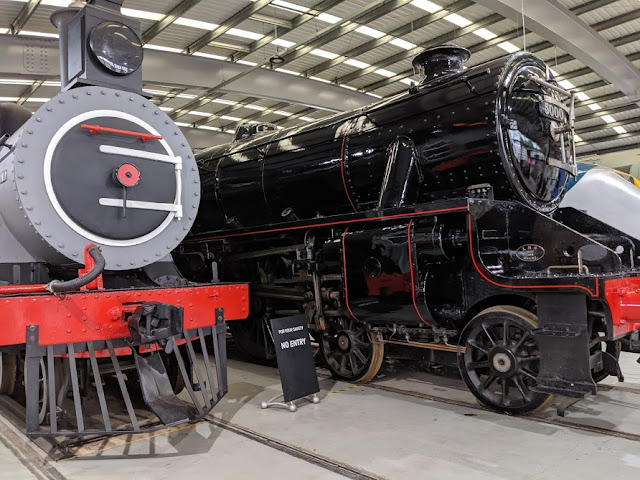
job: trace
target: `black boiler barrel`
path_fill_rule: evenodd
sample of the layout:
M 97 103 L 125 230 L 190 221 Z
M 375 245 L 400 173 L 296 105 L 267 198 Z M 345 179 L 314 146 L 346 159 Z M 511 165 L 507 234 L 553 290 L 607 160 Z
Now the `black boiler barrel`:
M 263 134 L 244 140 L 202 151 L 197 156 L 200 165 L 203 189 L 203 205 L 192 233 L 275 224 L 295 218 L 303 219 L 365 211 L 407 200 L 382 200 L 386 174 L 398 178 L 398 171 L 393 169 L 394 155 L 402 155 L 403 162 L 412 168 L 406 173 L 416 178 L 404 179 L 416 191 L 410 194 L 412 203 L 464 196 L 469 186 L 485 183 L 491 184 L 497 199 L 517 199 L 511 180 L 505 173 L 505 168 L 513 169 L 510 158 L 503 161 L 499 147 L 496 108 L 502 80 L 513 63 L 513 57 L 505 57 L 448 76 L 436 78 L 414 89 L 355 112 L 347 112 L 296 128 Z M 527 54 L 527 61 L 544 64 Z

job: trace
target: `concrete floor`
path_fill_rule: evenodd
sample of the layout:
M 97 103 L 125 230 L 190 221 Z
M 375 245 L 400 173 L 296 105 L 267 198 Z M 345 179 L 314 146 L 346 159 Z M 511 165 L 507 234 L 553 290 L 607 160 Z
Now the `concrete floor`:
M 625 355 L 622 368 L 627 377 L 623 390 L 607 390 L 572 407 L 563 420 L 567 425 L 553 423 L 557 418 L 552 409 L 536 420 L 499 415 L 477 408 L 460 380 L 439 377 L 405 367 L 373 383 L 379 387 L 356 386 L 321 377 L 321 403 L 317 405 L 300 402 L 297 413 L 274 409 L 262 410 L 259 403 L 277 394 L 280 388 L 277 370 L 231 360 L 229 367 L 229 393 L 214 410 L 215 417 L 261 434 L 266 440 L 262 443 L 209 423 L 185 426 L 147 438 L 119 437 L 104 445 L 91 444 L 79 450 L 78 457 L 52 464 L 60 478 L 77 479 L 113 478 L 120 476 L 139 480 L 172 474 L 187 478 L 279 479 L 283 478 L 312 479 L 346 478 L 333 471 L 292 455 L 296 451 L 343 464 L 362 478 L 409 479 L 437 478 L 506 479 L 525 480 L 551 478 L 573 479 L 637 477 L 640 473 L 640 441 L 576 429 L 570 425 L 589 425 L 625 433 L 640 434 L 640 366 L 635 363 L 637 356 Z M 1 479 L 36 478 L 0 443 Z M 454 402 L 472 402 L 463 406 L 422 398 L 417 394 L 434 395 Z M 397 389 L 415 392 L 414 397 L 389 390 Z

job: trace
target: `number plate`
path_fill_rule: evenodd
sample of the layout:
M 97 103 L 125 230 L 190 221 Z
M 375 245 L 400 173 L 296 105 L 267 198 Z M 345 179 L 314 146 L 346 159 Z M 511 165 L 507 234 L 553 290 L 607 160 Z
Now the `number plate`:
M 541 115 L 552 120 L 554 120 L 560 123 L 565 123 L 568 119 L 568 114 L 564 106 L 561 106 L 558 102 L 551 98 L 545 96 L 543 100 L 539 102 L 539 111 Z

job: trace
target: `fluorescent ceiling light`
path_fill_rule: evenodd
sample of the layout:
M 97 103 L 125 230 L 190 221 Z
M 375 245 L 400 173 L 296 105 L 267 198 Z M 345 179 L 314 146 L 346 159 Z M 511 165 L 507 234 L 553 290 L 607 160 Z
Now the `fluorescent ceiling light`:
M 363 69 L 371 66 L 371 65 L 361 61 L 353 59 L 347 59 L 344 63 L 348 65 Z
M 232 135 L 235 134 L 235 130 L 231 129 L 228 129 L 224 131 L 225 133 L 232 134 Z
M 160 106 L 159 109 L 165 112 L 170 112 L 174 110 L 173 108 Z
M 560 76 L 559 75 L 558 72 L 557 72 L 554 70 L 550 68 L 551 69 L 549 69 L 553 76 L 554 75 L 556 77 Z
M 411 84 L 415 83 L 413 79 L 409 78 L 405 78 L 400 80 L 400 82 L 401 82 L 408 85 L 413 85 Z
M 499 44 L 498 45 L 498 46 L 509 53 L 514 53 L 520 50 L 518 47 L 510 42 L 503 42 Z
M 309 78 L 313 80 L 325 83 L 331 83 L 331 81 L 318 77 L 314 76 L 310 76 Z
M 211 31 L 218 27 L 219 25 L 212 23 L 180 17 L 174 21 L 175 24 L 195 28 Z
M 601 109 L 601 106 L 599 104 L 595 103 L 589 105 L 588 106 L 591 110 L 596 111 Z
M 220 131 L 222 130 L 218 127 L 203 125 L 201 125 L 197 127 L 199 129 L 215 131 Z
M 66 8 L 72 2 L 69 0 L 43 0 L 41 3 L 42 5 L 59 7 L 62 8 Z M 25 3 L 27 2 L 23 2 L 21 3 Z
M 199 52 L 194 52 L 193 55 L 196 56 L 213 59 L 221 60 L 225 60 L 228 58 L 227 57 L 219 55 L 212 54 L 201 52 L 197 51 Z
M 143 89 L 144 92 L 149 93 L 153 95 L 166 96 L 169 92 L 164 90 L 148 89 Z
M 244 38 L 248 38 L 253 40 L 257 40 L 262 39 L 264 35 L 257 33 L 239 29 L 234 28 L 230 28 L 226 33 L 232 35 Z
M 249 120 L 248 123 L 251 124 L 256 124 L 261 123 L 255 120 Z
M 0 34 L 5 34 L 9 33 L 9 29 L 5 28 L 0 28 Z
M 415 6 L 424 10 L 430 13 L 434 13 L 443 9 L 439 6 L 434 3 L 427 0 L 412 0 L 411 5 Z
M 330 59 L 334 59 L 338 57 L 339 55 L 334 53 L 319 49 L 315 49 L 309 52 L 311 53 L 311 54 L 325 58 Z
M 258 106 L 259 105 L 247 104 L 249 105 L 244 105 L 244 107 L 250 109 L 259 111 L 263 111 L 266 110 L 266 107 Z
M 43 103 L 47 102 L 52 99 L 51 98 L 43 97 L 31 97 L 27 99 L 26 98 L 26 102 Z
M 270 5 L 274 5 L 297 11 L 304 12 L 308 12 L 310 9 L 306 7 L 295 4 L 282 0 L 273 0 Z
M 582 142 L 583 140 L 580 136 L 576 135 L 574 135 L 574 141 L 577 142 Z
M 152 12 L 134 9 L 128 8 L 121 8 L 121 13 L 127 16 L 140 19 L 144 19 L 149 20 L 158 21 L 163 19 L 165 15 L 163 14 Z
M 175 125 L 183 127 L 187 127 L 191 128 L 192 125 L 188 123 L 182 122 L 175 122 L 174 121 Z
M 289 117 L 289 116 L 293 115 L 292 113 L 280 110 L 275 110 L 277 111 L 273 111 L 272 113 L 280 115 Z
M 9 85 L 30 85 L 35 81 L 33 80 L 10 79 L 0 79 L 0 84 Z
M 397 74 L 393 72 L 385 69 L 376 69 L 374 73 L 384 76 L 388 78 L 392 77 L 396 75 Z
M 457 14 L 453 13 L 444 17 L 446 20 L 460 27 L 466 27 L 472 24 L 473 22 Z
M 571 81 L 565 80 L 563 80 L 557 83 L 563 88 L 570 90 L 575 88 L 575 85 L 570 82 Z
M 215 103 L 227 105 L 235 105 L 239 102 L 229 100 L 221 99 L 213 99 L 212 102 Z
M 410 50 L 416 47 L 417 45 L 399 38 L 392 39 L 389 43 L 398 47 L 408 50 Z
M 148 43 L 144 45 L 144 49 L 145 48 L 153 50 L 163 51 L 177 53 L 181 53 L 182 49 L 171 47 L 162 46 Z
M 603 121 L 604 121 L 607 123 L 614 123 L 615 121 L 615 119 L 610 115 L 605 115 L 601 117 Z
M 473 33 L 478 36 L 484 39 L 485 40 L 490 40 L 497 37 L 497 35 L 490 31 L 484 28 L 476 29 Z
M 32 31 L 21 30 L 18 35 L 31 36 L 41 37 L 54 38 L 58 38 L 58 34 L 42 32 Z
M 340 84 L 339 86 L 343 88 L 355 91 L 357 91 L 357 88 L 344 84 Z
M 232 116 L 223 115 L 223 116 L 218 117 L 221 119 L 230 121 L 237 122 L 241 120 L 241 118 Z
M 281 46 L 287 48 L 291 47 L 295 45 L 295 42 L 287 41 L 289 40 L 280 39 L 276 39 L 270 42 L 270 43 L 274 45 Z
M 339 22 L 343 19 L 340 17 L 325 13 L 321 13 L 315 18 L 317 19 L 327 23 L 334 24 Z
M 61 82 L 59 81 L 45 81 L 44 83 L 43 81 L 43 86 L 55 86 L 59 87 L 61 86 Z
M 614 129 L 618 134 L 622 134 L 627 133 L 626 129 L 623 129 L 625 128 L 621 126 L 618 126 L 614 127 Z
M 299 76 L 300 74 L 301 73 L 285 69 L 279 68 L 274 69 L 279 72 L 286 73 L 286 74 Z
M 189 111 L 188 114 L 199 116 L 208 117 L 213 115 L 213 114 L 205 112 L 197 111 Z
M 307 122 L 311 122 L 315 121 L 315 119 L 307 116 L 304 116 L 300 117 L 300 120 Z
M 175 95 L 179 98 L 191 99 L 195 99 L 197 96 L 193 94 L 179 93 L 181 94 Z
M 236 63 L 249 66 L 256 66 L 257 64 L 257 63 L 249 61 L 243 60 L 238 60 Z
M 375 38 L 380 38 L 386 35 L 387 34 L 383 32 L 366 26 L 361 26 L 357 28 L 356 27 L 355 31 L 368 36 Z
M 277 129 L 282 130 L 285 128 L 282 126 L 276 126 Z
M 581 101 L 585 101 L 590 99 L 590 97 L 583 92 L 577 92 L 576 97 Z
M 19 98 L 17 97 L 0 97 L 0 102 L 16 102 Z
M 371 92 L 365 92 L 365 94 L 373 97 L 379 99 L 383 98 L 382 96 L 375 94 Z

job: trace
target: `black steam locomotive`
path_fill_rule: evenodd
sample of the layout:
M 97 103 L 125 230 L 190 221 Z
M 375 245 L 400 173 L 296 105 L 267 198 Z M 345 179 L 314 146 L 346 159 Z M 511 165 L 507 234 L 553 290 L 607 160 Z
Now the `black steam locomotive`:
M 0 386 L 0 394 L 10 395 L 26 406 L 26 430 L 31 435 L 67 436 L 93 434 L 134 433 L 190 421 L 205 415 L 226 392 L 225 320 L 247 317 L 247 285 L 192 285 L 180 276 L 173 263 L 170 252 L 184 239 L 198 211 L 200 186 L 196 162 L 184 136 L 174 123 L 142 94 L 140 24 L 120 14 L 121 0 L 95 0 L 55 12 L 51 20 L 60 30 L 62 91 L 32 114 L 20 105 L 0 104 Z M 204 368 L 195 364 L 194 345 L 216 358 L 216 375 L 205 359 Z M 158 418 L 137 416 L 143 400 Z M 182 402 L 175 394 L 186 388 L 193 404 Z M 84 410 L 88 404 L 100 405 L 100 416 Z M 123 403 L 127 408 L 123 415 L 114 415 Z M 103 384 L 117 387 L 107 392 Z
M 268 124 L 240 126 L 233 143 L 208 149 L 196 155 L 202 179 L 203 203 L 190 235 L 180 248 L 179 267 L 194 278 L 250 282 L 250 318 L 230 325 L 237 345 L 257 359 L 274 357 L 268 319 L 305 312 L 327 366 L 340 380 L 368 381 L 379 371 L 386 349 L 402 346 L 419 347 L 429 361 L 443 363 L 452 356 L 469 388 L 484 405 L 501 412 L 526 413 L 549 406 L 554 394 L 577 398 L 596 392 L 596 381 L 611 373 L 622 379 L 617 361 L 620 338 L 640 328 L 640 277 L 636 268 L 639 240 L 576 208 L 561 208 L 568 179 L 575 174 L 574 94 L 558 87 L 545 63 L 527 53 L 519 53 L 466 69 L 462 68 L 470 53 L 453 45 L 428 49 L 413 61 L 425 79 L 404 93 L 360 110 L 347 112 L 297 128 L 278 131 Z

